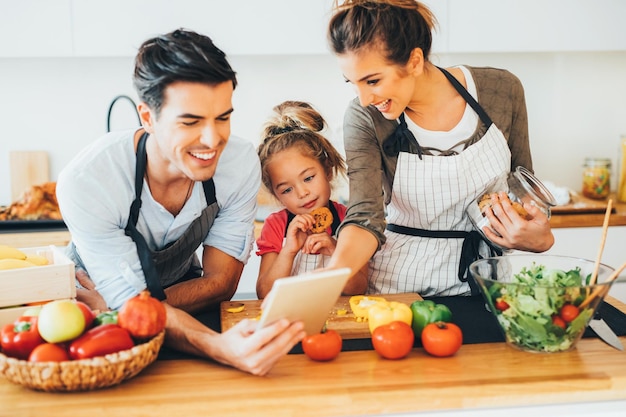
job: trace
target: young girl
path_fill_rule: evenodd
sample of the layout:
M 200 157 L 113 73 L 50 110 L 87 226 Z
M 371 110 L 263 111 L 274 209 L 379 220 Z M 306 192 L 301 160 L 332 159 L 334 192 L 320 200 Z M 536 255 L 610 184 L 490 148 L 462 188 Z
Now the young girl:
M 327 259 L 334 252 L 336 241 L 333 235 L 346 213 L 346 206 L 330 200 L 332 181 L 340 174 L 345 176 L 345 163 L 343 158 L 327 139 L 319 133 L 327 124 L 318 112 L 306 102 L 286 101 L 273 108 L 274 115 L 265 126 L 263 134 L 264 139 L 258 149 L 262 172 L 262 180 L 265 187 L 285 208 L 268 216 L 257 241 L 257 255 L 262 256 L 256 289 L 259 298 L 265 298 L 276 279 L 324 267 Z M 311 211 L 326 206 L 332 214 L 333 222 L 326 232 L 312 233 L 314 221 Z M 349 291 L 350 281 L 344 290 Z

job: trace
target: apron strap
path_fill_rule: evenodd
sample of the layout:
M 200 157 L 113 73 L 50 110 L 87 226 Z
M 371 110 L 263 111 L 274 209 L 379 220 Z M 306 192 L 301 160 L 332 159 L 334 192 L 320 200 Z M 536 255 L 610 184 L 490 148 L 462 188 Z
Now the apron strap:
M 147 159 L 145 147 L 145 143 L 148 136 L 146 131 L 139 140 L 137 151 L 137 157 L 135 179 L 135 199 L 131 205 L 129 220 L 125 230 L 126 235 L 130 237 L 135 242 L 139 259 L 144 273 L 147 287 L 152 296 L 160 300 L 165 300 L 166 296 L 160 283 L 159 276 L 152 258 L 152 254 L 144 238 L 136 227 L 141 206 L 141 195 L 143 187 L 143 179 L 145 172 Z
M 203 187 L 207 204 L 207 206 L 211 206 L 213 203 L 217 202 L 215 185 L 212 177 L 209 180 L 203 181 Z
M 437 67 L 446 77 L 451 83 L 456 90 L 465 100 L 479 116 L 482 122 L 486 125 L 487 129 L 493 124 L 493 122 L 485 111 L 473 97 L 457 79 L 449 73 L 445 68 Z
M 415 236 L 431 238 L 454 239 L 463 239 L 463 243 L 461 253 L 458 272 L 458 279 L 462 282 L 468 282 L 472 295 L 476 295 L 480 293 L 478 285 L 469 272 L 469 267 L 474 260 L 482 259 L 479 250 L 481 240 L 486 243 L 490 251 L 490 256 L 501 256 L 502 252 L 491 245 L 476 231 L 436 230 L 430 230 L 414 228 L 393 224 L 388 224 L 386 228 L 390 231 L 401 234 Z
M 413 133 L 408 128 L 405 118 L 404 111 L 399 117 L 399 122 L 393 133 L 383 142 L 382 147 L 385 154 L 392 157 L 397 156 L 401 152 L 417 154 L 421 160 L 423 152 Z
M 408 128 L 405 118 L 404 112 L 399 116 L 398 125 L 392 134 L 383 142 L 382 147 L 385 154 L 392 157 L 396 157 L 401 152 L 416 154 L 422 159 L 423 151 L 421 147 L 413 134 Z M 478 115 L 481 120 L 486 126 L 488 130 L 493 123 L 491 119 L 486 112 L 458 80 L 443 68 L 437 67 L 446 77 L 455 89 Z

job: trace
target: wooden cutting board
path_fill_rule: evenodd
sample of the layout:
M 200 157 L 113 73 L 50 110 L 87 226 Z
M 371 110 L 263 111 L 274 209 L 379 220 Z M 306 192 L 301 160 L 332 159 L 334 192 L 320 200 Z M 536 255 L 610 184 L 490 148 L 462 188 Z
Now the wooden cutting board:
M 34 185 L 42 184 L 49 181 L 49 164 L 48 153 L 45 151 L 11 151 L 9 155 L 10 167 L 11 193 L 11 202 L 15 202 L 21 197 L 22 193 Z
M 597 213 L 605 213 L 608 206 L 608 199 L 600 200 L 594 200 L 581 195 L 577 193 L 571 192 L 571 200 L 567 205 L 556 206 L 550 209 L 552 214 L 574 214 Z M 612 214 L 616 211 L 614 207 L 612 207 Z
M 349 339 L 370 338 L 370 334 L 367 321 L 363 322 L 357 322 L 356 318 L 352 313 L 349 303 L 350 296 L 340 296 L 330 313 L 327 322 L 327 328 L 337 331 L 344 339 Z M 226 331 L 244 318 L 254 319 L 258 319 L 261 313 L 261 300 L 239 300 L 237 301 L 226 301 L 221 303 L 220 315 L 222 331 Z M 397 301 L 402 302 L 408 305 L 417 300 L 422 300 L 421 296 L 415 293 L 404 293 L 400 294 L 390 294 L 382 295 L 382 297 L 389 301 Z M 228 312 L 226 309 L 242 305 L 244 305 L 244 310 L 237 313 Z

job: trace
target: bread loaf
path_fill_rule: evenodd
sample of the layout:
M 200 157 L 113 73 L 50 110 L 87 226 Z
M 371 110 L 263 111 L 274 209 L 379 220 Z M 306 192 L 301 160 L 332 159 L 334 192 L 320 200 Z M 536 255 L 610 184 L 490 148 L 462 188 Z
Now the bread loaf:
M 56 182 L 47 182 L 47 183 L 32 186 L 23 193 L 18 200 L 7 207 L 0 210 L 0 220 L 62 220 L 56 196 Z

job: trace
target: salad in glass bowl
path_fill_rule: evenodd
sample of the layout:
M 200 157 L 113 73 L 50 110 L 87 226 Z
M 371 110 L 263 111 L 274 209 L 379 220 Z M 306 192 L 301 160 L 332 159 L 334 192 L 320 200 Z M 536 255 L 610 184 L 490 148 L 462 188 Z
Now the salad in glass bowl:
M 574 348 L 614 281 L 604 282 L 615 269 L 603 264 L 599 264 L 596 284 L 591 285 L 590 281 L 595 265 L 594 261 L 574 257 L 550 255 L 530 254 L 528 255 L 512 255 L 480 259 L 470 265 L 470 272 L 479 285 L 488 307 L 495 316 L 508 344 L 521 350 L 533 352 L 563 352 Z

